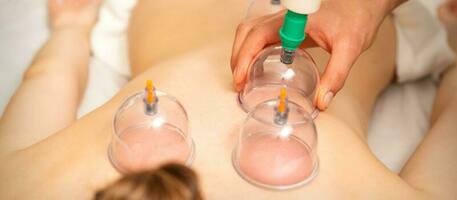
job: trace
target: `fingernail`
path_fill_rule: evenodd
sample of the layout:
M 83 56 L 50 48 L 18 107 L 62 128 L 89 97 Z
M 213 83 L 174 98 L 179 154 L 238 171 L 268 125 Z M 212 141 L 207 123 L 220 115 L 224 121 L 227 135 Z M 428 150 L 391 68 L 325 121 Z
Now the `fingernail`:
M 324 96 L 323 99 L 323 103 L 325 104 L 325 108 L 326 110 L 333 99 L 334 97 L 334 93 L 330 91 L 327 91 Z

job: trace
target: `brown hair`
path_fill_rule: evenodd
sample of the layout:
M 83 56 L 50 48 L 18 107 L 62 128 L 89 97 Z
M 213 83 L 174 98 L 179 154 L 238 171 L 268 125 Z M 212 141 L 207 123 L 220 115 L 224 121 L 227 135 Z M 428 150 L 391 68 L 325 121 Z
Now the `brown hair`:
M 191 169 L 179 164 L 167 164 L 157 169 L 130 174 L 123 177 L 119 180 L 100 191 L 96 193 L 95 200 L 149 200 L 147 199 L 156 200 L 203 200 L 199 190 L 197 176 Z

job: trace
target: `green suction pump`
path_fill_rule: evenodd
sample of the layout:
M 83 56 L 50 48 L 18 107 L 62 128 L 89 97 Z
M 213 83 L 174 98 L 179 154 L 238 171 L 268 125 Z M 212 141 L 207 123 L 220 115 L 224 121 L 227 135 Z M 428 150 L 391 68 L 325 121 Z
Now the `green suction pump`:
M 315 12 L 319 9 L 321 1 L 319 0 L 281 0 L 282 5 L 287 9 L 283 25 L 279 32 L 282 45 L 281 60 L 284 64 L 289 64 L 293 63 L 295 51 L 300 45 L 304 40 L 306 36 L 304 31 L 307 23 L 308 18 L 308 14 Z

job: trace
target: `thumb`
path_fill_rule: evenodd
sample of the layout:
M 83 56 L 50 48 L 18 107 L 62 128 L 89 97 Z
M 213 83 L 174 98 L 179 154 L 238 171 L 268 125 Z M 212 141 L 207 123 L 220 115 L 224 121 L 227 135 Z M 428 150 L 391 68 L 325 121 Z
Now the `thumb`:
M 317 103 L 317 107 L 321 110 L 326 110 L 333 98 L 340 90 L 344 85 L 345 81 L 349 74 L 351 68 L 360 54 L 361 52 L 360 47 L 356 45 L 351 44 L 351 42 L 344 42 L 340 43 L 336 43 L 332 48 L 331 56 L 323 75 L 322 74 L 320 85 L 318 90 Z

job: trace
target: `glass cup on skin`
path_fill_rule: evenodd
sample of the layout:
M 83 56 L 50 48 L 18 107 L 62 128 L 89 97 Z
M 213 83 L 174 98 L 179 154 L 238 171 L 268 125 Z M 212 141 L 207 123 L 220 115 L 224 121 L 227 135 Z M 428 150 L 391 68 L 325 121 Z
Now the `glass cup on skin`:
M 264 188 L 281 190 L 295 188 L 304 185 L 312 180 L 317 174 L 318 169 L 317 144 L 317 135 L 315 126 L 311 117 L 300 105 L 292 102 L 288 102 L 288 115 L 287 122 L 281 125 L 275 121 L 278 100 L 271 100 L 262 103 L 255 107 L 248 115 L 244 123 L 240 133 L 238 142 L 233 152 L 232 161 L 234 168 L 240 176 L 250 183 Z
M 153 168 L 168 162 L 176 162 L 187 165 L 191 164 L 193 160 L 195 152 L 194 145 L 191 137 L 188 133 L 188 119 L 187 114 L 183 106 L 173 97 L 161 91 L 156 91 L 157 105 L 156 113 L 151 115 L 145 113 L 144 93 L 138 93 L 128 98 L 121 106 L 116 113 L 113 124 L 114 128 L 112 140 L 108 151 L 110 160 L 116 169 L 122 173 L 126 173 L 149 169 Z
M 238 95 L 238 103 L 245 112 L 251 111 L 254 107 L 262 102 L 269 100 L 276 99 L 277 95 L 283 86 L 288 90 L 288 100 L 297 104 L 304 108 L 309 113 L 313 119 L 316 118 L 319 112 L 316 106 L 317 90 L 319 83 L 319 72 L 313 59 L 307 52 L 301 49 L 296 49 L 294 60 L 292 64 L 285 64 L 280 61 L 280 56 L 282 48 L 280 45 L 274 45 L 266 48 L 259 53 L 252 62 L 248 70 L 245 87 Z

